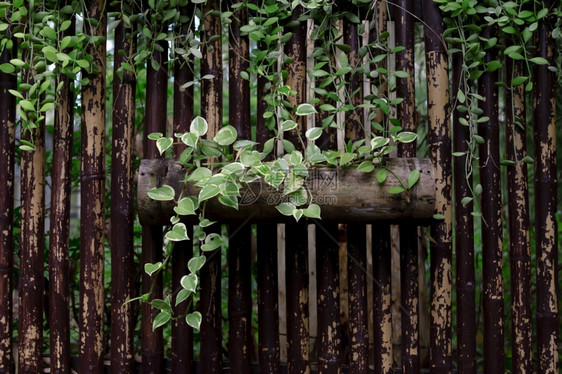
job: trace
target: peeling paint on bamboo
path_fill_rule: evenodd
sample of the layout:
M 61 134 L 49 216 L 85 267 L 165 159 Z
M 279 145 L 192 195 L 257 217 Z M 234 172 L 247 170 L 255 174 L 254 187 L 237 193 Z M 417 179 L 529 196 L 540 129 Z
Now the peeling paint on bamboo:
M 402 370 L 404 374 L 411 373 L 418 373 L 420 368 L 419 345 L 419 317 L 418 266 L 418 259 L 417 226 L 412 223 L 405 223 L 400 226 L 400 263 L 401 285 L 401 316 L 402 338 L 401 346 L 402 354 Z M 397 107 L 397 116 L 402 126 L 403 130 L 416 132 L 414 76 L 414 27 L 412 15 L 414 5 L 412 0 L 400 0 L 395 11 L 395 21 L 396 45 L 406 47 L 403 51 L 396 53 L 396 70 L 402 70 L 409 74 L 408 78 L 397 79 L 397 96 L 405 100 Z M 398 145 L 398 157 L 414 157 L 416 152 L 416 142 Z
M 220 9 L 220 0 L 209 0 L 203 7 L 203 20 L 202 45 L 201 76 L 211 74 L 214 78 L 202 80 L 201 85 L 201 115 L 207 120 L 209 127 L 207 134 L 207 139 L 212 139 L 222 126 L 222 100 L 223 78 L 221 52 L 221 37 L 222 33 L 220 16 L 211 11 Z M 201 327 L 201 356 L 207 358 L 202 363 L 201 374 L 222 373 L 222 361 L 221 301 L 221 249 L 219 248 L 214 251 L 205 253 L 208 261 L 201 271 L 201 298 L 199 304 L 199 310 L 203 316 Z M 220 224 L 215 224 L 211 229 L 220 234 Z M 214 36 L 219 36 L 214 41 L 208 42 Z
M 426 55 L 428 103 L 429 138 L 429 151 L 435 170 L 435 182 L 436 195 L 435 214 L 443 215 L 445 219 L 433 221 L 431 227 L 431 294 L 431 320 L 430 324 L 431 358 L 430 366 L 433 373 L 452 373 L 452 206 L 451 202 L 452 196 L 451 186 L 452 182 L 451 139 L 449 117 L 450 110 L 449 101 L 448 57 L 445 50 L 444 42 L 441 37 L 444 27 L 438 5 L 431 0 L 423 0 L 423 10 L 425 23 L 425 45 Z
M 15 124 L 16 98 L 8 90 L 17 88 L 17 79 L 16 75 L 0 72 L 0 173 L 3 177 L 0 180 L 0 228 L 0 372 L 11 372 L 15 369 L 12 354 L 12 291 L 13 287 L 12 274 L 14 250 L 13 245 L 14 179 Z M 4 49 L 0 55 L 0 64 L 8 62 L 16 51 L 14 46 L 13 50 Z
M 159 159 L 161 157 L 154 141 L 148 140 L 147 135 L 154 132 L 166 133 L 167 107 L 167 42 L 160 42 L 163 51 L 154 51 L 151 58 L 157 62 L 159 69 L 155 70 L 151 62 L 147 62 L 146 110 L 143 149 L 147 158 Z M 152 330 L 153 320 L 159 311 L 148 303 L 143 303 L 141 308 L 142 314 L 141 324 L 142 336 L 142 354 L 143 372 L 156 374 L 161 372 L 164 364 L 163 358 L 164 348 L 162 329 Z M 163 242 L 162 227 L 143 225 L 142 230 L 142 266 L 147 263 L 154 263 L 162 261 L 162 248 Z M 153 283 L 155 283 L 150 299 L 162 298 L 162 278 L 161 274 L 151 277 L 143 271 L 142 276 L 142 294 L 149 292 Z
M 487 99 L 482 103 L 483 116 L 490 117 L 489 121 L 479 124 L 478 133 L 486 142 L 479 146 L 480 180 L 483 190 L 481 198 L 482 222 L 483 287 L 484 339 L 484 372 L 489 373 L 504 373 L 503 285 L 502 274 L 502 231 L 499 144 L 498 101 L 497 72 L 485 72 L 479 80 L 479 94 Z M 486 63 L 495 59 L 495 51 L 489 50 L 485 58 Z M 495 31 L 488 28 L 483 31 L 482 36 L 488 39 Z
M 111 261 L 112 267 L 111 278 L 111 360 L 112 370 L 121 373 L 133 373 L 134 367 L 134 349 L 133 344 L 134 336 L 133 304 L 123 304 L 134 296 L 133 283 L 134 270 L 133 233 L 134 209 L 133 164 L 133 136 L 135 124 L 135 94 L 136 80 L 133 73 L 126 71 L 118 72 L 121 66 L 136 51 L 136 40 L 134 36 L 127 37 L 127 33 L 131 33 L 132 29 L 126 29 L 122 22 L 115 30 L 115 51 L 124 51 L 124 55 L 115 52 L 114 61 L 114 75 L 113 90 L 114 94 L 113 115 L 111 178 Z
M 173 133 L 184 133 L 189 131 L 189 127 L 193 117 L 194 89 L 193 85 L 184 88 L 183 85 L 193 80 L 193 67 L 188 65 L 185 61 L 178 60 L 174 61 L 174 94 L 173 117 Z M 184 374 L 192 374 L 193 354 L 193 328 L 188 325 L 183 317 L 172 321 L 171 354 L 171 367 L 173 373 Z M 186 274 L 188 261 L 193 257 L 193 242 L 189 240 L 175 243 L 172 255 L 172 290 L 179 290 L 181 286 L 181 278 Z M 192 305 L 187 305 L 193 300 L 189 297 L 187 300 L 173 307 L 174 315 L 183 315 L 192 311 Z M 190 19 L 193 15 L 193 5 L 189 4 L 180 8 L 181 15 Z M 186 145 L 178 141 L 173 147 L 174 157 L 179 158 L 180 154 L 186 149 Z M 183 23 L 180 30 L 183 35 L 189 33 L 189 23 Z M 187 224 L 188 236 L 192 238 L 192 226 Z
M 558 350 L 559 328 L 558 292 L 560 288 L 558 276 L 558 247 L 557 238 L 558 232 L 556 214 L 557 197 L 556 134 L 556 115 L 555 74 L 547 70 L 547 65 L 536 65 L 535 71 L 534 113 L 535 123 L 534 131 L 535 147 L 535 166 L 534 170 L 535 180 L 535 229 L 537 274 L 537 349 L 538 373 L 559 373 L 559 361 Z M 552 36 L 552 25 L 556 22 L 552 15 L 540 21 L 538 32 L 538 56 L 546 58 L 550 64 L 555 64 L 554 43 Z
M 462 198 L 471 195 L 472 181 L 472 175 L 467 173 L 467 156 L 454 157 L 455 217 L 456 279 L 457 306 L 462 304 L 463 308 L 457 308 L 457 367 L 459 374 L 476 374 L 476 319 L 474 253 L 474 232 L 472 210 L 473 212 L 473 203 L 462 204 Z M 454 152 L 467 152 L 470 135 L 470 129 L 459 122 L 459 118 L 466 115 L 455 109 L 453 112 Z M 453 55 L 452 89 L 454 101 L 459 90 L 464 92 L 464 85 L 461 81 L 461 76 L 463 57 L 459 52 Z
M 80 296 L 80 349 L 79 372 L 84 373 L 103 373 L 103 323 L 104 301 L 104 255 L 105 221 L 104 201 L 105 197 L 105 108 L 106 102 L 105 89 L 106 53 L 105 42 L 97 46 L 89 44 L 88 53 L 94 56 L 93 62 L 100 73 L 89 76 L 90 82 L 82 89 L 82 131 L 81 200 L 81 247 L 80 270 L 81 277 Z M 86 34 L 101 36 L 104 40 L 106 36 L 106 13 L 105 2 L 101 0 L 94 0 L 86 10 L 86 16 L 100 21 L 96 27 L 89 24 L 86 27 Z
M 510 248 L 512 335 L 512 369 L 514 373 L 532 373 L 532 327 L 531 270 L 528 187 L 527 164 L 521 161 L 527 155 L 526 144 L 525 96 L 524 84 L 506 89 L 505 93 L 506 121 L 506 159 L 516 161 L 514 165 L 508 166 L 508 199 Z M 507 63 L 507 71 L 506 75 L 508 81 L 513 77 L 525 75 L 523 62 L 511 61 Z
M 70 78 L 61 76 L 56 80 L 62 84 L 55 113 L 55 122 L 53 146 L 54 150 L 53 154 L 50 221 L 49 260 L 49 309 L 50 345 L 50 368 L 52 373 L 70 373 L 70 322 L 69 299 L 69 254 L 68 250 L 70 234 L 71 174 L 73 152 L 74 99 L 74 95 L 70 89 Z M 72 18 L 72 25 L 63 35 L 71 35 L 70 30 L 74 30 L 74 21 Z
M 349 336 L 350 350 L 349 365 L 352 373 L 368 373 L 368 323 L 367 300 L 366 263 L 366 226 L 362 224 L 347 224 L 347 244 L 348 258 L 347 265 L 348 273 L 349 319 Z M 346 115 L 345 134 L 346 141 L 358 141 L 365 138 L 365 131 L 363 125 L 363 109 L 358 107 L 363 101 L 363 76 L 357 72 L 352 72 L 346 77 L 349 84 L 348 90 L 351 96 L 351 104 L 357 108 Z M 358 25 L 344 18 L 343 25 L 344 44 L 351 46 L 348 55 L 349 66 L 355 70 L 362 64 L 359 57 L 360 39 L 358 32 Z M 352 7 L 351 12 L 356 13 L 358 8 Z

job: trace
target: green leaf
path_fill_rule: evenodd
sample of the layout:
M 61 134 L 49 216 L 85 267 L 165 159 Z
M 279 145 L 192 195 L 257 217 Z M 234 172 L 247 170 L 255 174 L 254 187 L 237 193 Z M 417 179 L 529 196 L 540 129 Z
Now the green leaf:
M 412 132 L 408 132 L 407 131 L 397 134 L 396 139 L 396 140 L 402 143 L 408 143 L 412 142 L 417 139 L 417 134 Z
M 534 162 L 533 158 L 530 157 L 530 156 L 526 156 L 522 158 L 521 161 L 528 164 L 533 164 Z
M 234 143 L 238 135 L 236 130 L 233 126 L 227 125 L 219 130 L 214 139 L 219 145 L 225 146 Z
M 409 78 L 410 76 L 407 72 L 399 70 L 394 72 L 394 75 L 399 78 Z
M 411 189 L 418 181 L 420 177 L 420 171 L 416 169 L 411 171 L 408 177 L 408 189 Z
M 171 319 L 171 315 L 170 312 L 166 311 L 161 311 L 163 312 L 158 313 L 155 318 L 153 322 L 153 328 L 152 326 L 153 331 L 167 323 Z
M 281 126 L 282 126 L 282 131 L 288 131 L 296 128 L 298 125 L 295 121 L 289 120 L 287 120 L 283 122 Z
M 391 194 L 397 194 L 407 191 L 404 188 L 400 187 L 391 187 L 388 192 Z
M 294 209 L 292 213 L 293 216 L 297 222 L 299 221 L 303 214 L 303 209 Z
M 199 256 L 191 258 L 188 263 L 188 268 L 190 272 L 195 273 L 201 269 L 204 265 L 206 261 L 206 257 L 202 255 L 203 256 Z
M 311 218 L 315 218 L 320 219 L 321 209 L 317 204 L 311 204 L 305 209 L 303 209 L 303 214 L 307 217 Z
M 200 167 L 196 169 L 186 178 L 189 181 L 199 181 L 204 180 L 209 178 L 213 175 L 212 174 L 211 170 L 205 167 Z
M 313 113 L 317 113 L 316 109 L 312 105 L 307 103 L 304 103 L 297 106 L 295 113 L 300 116 L 308 115 Z
M 295 210 L 295 205 L 291 203 L 282 203 L 278 205 L 277 204 L 276 208 L 280 213 L 286 216 L 290 216 L 293 214 L 293 210 Z
M 371 149 L 374 150 L 377 148 L 387 145 L 390 141 L 390 139 L 379 136 L 375 136 L 371 141 L 370 143 L 371 145 Z
M 176 306 L 180 304 L 184 301 L 191 296 L 192 292 L 186 289 L 181 289 L 178 293 L 176 297 L 176 301 L 175 304 Z
M 357 170 L 361 172 L 368 173 L 374 170 L 374 166 L 372 162 L 370 161 L 363 161 L 357 168 Z
M 355 155 L 352 153 L 351 153 L 345 152 L 347 153 L 343 153 L 340 157 L 340 163 L 339 161 L 340 166 L 342 166 L 347 164 L 352 161 Z
M 201 313 L 197 311 L 191 313 L 186 316 L 186 323 L 193 328 L 197 330 L 199 330 L 202 319 Z
M 481 184 L 477 184 L 474 189 L 474 195 L 476 196 L 480 196 L 482 194 L 483 190 L 483 188 Z
M 378 183 L 383 184 L 385 181 L 387 176 L 387 172 L 386 169 L 379 169 L 376 174 L 376 178 L 378 182 Z
M 457 93 L 457 98 L 460 103 L 464 103 L 466 99 L 466 98 L 463 92 L 459 89 Z
M 27 111 L 35 111 L 35 107 L 32 103 L 31 101 L 27 100 L 21 100 L 19 103 L 22 108 Z
M 181 223 L 178 223 L 173 226 L 171 230 L 166 233 L 165 238 L 171 241 L 179 241 L 188 240 L 189 238 L 187 234 L 187 230 L 185 224 Z
M 461 199 L 461 204 L 465 205 L 468 204 L 473 201 L 473 197 L 466 196 Z
M 205 240 L 205 244 L 201 246 L 201 250 L 206 251 L 212 251 L 216 249 L 222 245 L 223 243 L 222 237 L 218 234 L 216 233 L 212 233 L 207 236 Z
M 215 196 L 220 192 L 220 188 L 218 186 L 214 185 L 205 185 L 207 186 L 203 187 L 199 194 L 199 202 L 201 202 L 209 199 Z
M 173 138 L 164 137 L 160 137 L 156 142 L 157 148 L 159 151 L 160 155 L 162 155 L 166 150 L 172 146 L 173 142 Z
M 162 266 L 162 262 L 159 262 L 155 263 L 146 263 L 144 266 L 144 270 L 147 275 L 152 276 L 153 273 L 159 270 Z
M 502 67 L 502 63 L 500 61 L 496 60 L 492 61 L 490 61 L 486 66 L 486 71 L 491 72 L 492 72 L 501 68 Z
M 548 60 L 544 59 L 546 58 L 538 57 L 534 57 L 528 60 L 538 65 L 546 65 L 548 64 Z
M 218 199 L 219 202 L 224 205 L 235 209 L 238 210 L 238 198 L 235 196 L 230 196 L 222 195 L 224 196 L 219 196 Z
M 519 76 L 512 79 L 511 84 L 513 86 L 517 86 L 522 84 L 527 81 L 528 77 L 524 76 Z
M 15 90 L 11 89 L 7 90 L 14 96 L 23 100 L 24 99 L 23 95 L 19 92 Z
M 439 220 L 444 220 L 445 218 L 446 217 L 442 214 L 434 214 L 433 217 L 434 219 Z
M 154 299 L 150 301 L 150 305 L 157 309 L 169 311 L 171 311 L 171 307 L 169 303 L 169 299 L 164 300 L 160 299 Z
M 314 140 L 318 139 L 322 134 L 322 128 L 318 127 L 313 127 L 309 129 L 308 129 L 305 134 L 306 138 L 313 141 Z
M 178 204 L 174 209 L 175 213 L 179 215 L 195 215 L 195 207 L 194 203 L 192 199 L 188 197 L 186 197 L 181 199 L 178 203 Z
M 198 116 L 191 122 L 190 127 L 190 132 L 193 133 L 199 137 L 200 137 L 206 134 L 208 130 L 208 125 L 207 121 L 203 118 L 199 116 Z
M 198 282 L 198 278 L 196 274 L 192 273 L 185 275 L 181 278 L 180 283 L 183 288 L 192 292 L 195 293 L 196 291 L 197 286 Z
M 158 188 L 153 188 L 147 191 L 148 196 L 152 199 L 154 200 L 161 201 L 168 201 L 173 200 L 175 196 L 175 192 L 173 188 L 171 186 L 167 185 L 163 185 L 162 187 Z

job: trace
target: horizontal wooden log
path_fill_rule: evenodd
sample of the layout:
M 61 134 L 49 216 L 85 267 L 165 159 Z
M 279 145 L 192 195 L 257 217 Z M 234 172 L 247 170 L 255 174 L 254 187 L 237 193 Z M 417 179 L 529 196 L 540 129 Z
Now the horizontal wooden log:
M 353 168 L 314 168 L 310 170 L 307 183 L 314 198 L 314 202 L 322 208 L 321 217 L 323 221 L 357 222 L 416 220 L 426 220 L 431 218 L 434 212 L 435 196 L 435 184 L 433 167 L 429 159 L 415 158 L 391 158 L 384 161 L 386 165 L 396 176 L 388 172 L 386 180 L 381 186 L 376 179 L 375 172 L 367 173 L 360 172 Z M 138 211 L 141 224 L 167 224 L 173 213 L 174 201 L 154 201 L 148 197 L 147 192 L 151 188 L 169 185 L 173 187 L 178 197 L 181 190 L 185 188 L 183 196 L 197 196 L 200 190 L 190 182 L 184 186 L 185 170 L 175 159 L 151 160 L 141 160 L 138 176 Z M 206 202 L 205 217 L 227 223 L 234 222 L 286 222 L 294 218 L 284 216 L 275 209 L 275 205 L 288 200 L 283 194 L 261 180 L 257 180 L 248 184 L 241 189 L 238 210 L 223 205 L 215 198 Z M 389 189 L 393 187 L 401 187 L 397 177 L 406 183 L 409 173 L 415 169 L 420 170 L 420 180 L 408 193 L 390 194 Z M 187 220 L 196 218 L 193 216 L 184 216 Z

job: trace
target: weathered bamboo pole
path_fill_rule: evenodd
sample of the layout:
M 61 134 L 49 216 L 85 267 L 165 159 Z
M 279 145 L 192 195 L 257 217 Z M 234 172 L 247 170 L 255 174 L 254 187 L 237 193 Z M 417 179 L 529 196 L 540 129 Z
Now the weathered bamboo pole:
M 532 373 L 532 312 L 531 289 L 531 265 L 530 244 L 527 164 L 521 160 L 527 156 L 526 143 L 527 136 L 526 132 L 525 99 L 524 85 L 507 88 L 505 97 L 506 119 L 506 159 L 516 162 L 508 167 L 508 198 L 510 249 L 512 334 L 512 369 L 514 373 Z M 525 75 L 523 62 L 512 61 L 507 63 L 507 82 L 511 81 L 512 77 Z
M 537 335 L 538 373 L 558 373 L 559 367 L 558 347 L 559 331 L 558 320 L 559 316 L 557 295 L 560 288 L 558 276 L 558 254 L 556 208 L 557 201 L 556 130 L 556 103 L 555 86 L 556 78 L 554 74 L 548 70 L 547 65 L 536 65 L 535 70 L 535 104 L 535 125 L 534 129 L 535 149 L 535 220 L 536 228 L 535 232 L 537 268 Z M 552 66 L 555 62 L 554 43 L 552 37 L 552 26 L 555 22 L 555 17 L 551 15 L 539 22 L 538 37 L 538 56 L 546 58 Z M 547 6 L 552 2 L 547 1 Z
M 3 177 L 0 180 L 0 213 L 0 262 L 0 349 L 3 353 L 0 357 L 0 371 L 9 372 L 14 371 L 14 365 L 12 353 L 12 317 L 13 263 L 14 250 L 13 245 L 14 179 L 15 125 L 16 99 L 8 90 L 17 88 L 17 75 L 0 72 L 0 173 Z M 5 48 L 0 55 L 0 64 L 9 62 L 14 56 L 16 52 L 15 42 L 12 49 Z M 12 32 L 8 30 L 6 35 Z
M 112 370 L 122 373 L 132 373 L 134 369 L 134 335 L 133 304 L 123 304 L 134 296 L 133 284 L 134 271 L 133 232 L 134 210 L 133 161 L 135 115 L 135 96 L 136 80 L 133 72 L 120 70 L 122 64 L 132 57 L 136 49 L 136 38 L 131 28 L 127 28 L 122 21 L 115 30 L 114 74 L 113 91 L 113 116 L 111 178 L 111 228 L 110 232 L 111 250 L 111 261 L 112 267 L 111 278 L 111 360 Z M 120 4 L 120 11 L 125 11 L 124 4 Z
M 55 119 L 53 147 L 53 162 L 51 176 L 52 182 L 51 195 L 49 255 L 49 303 L 50 353 L 51 358 L 50 365 L 52 372 L 65 373 L 71 373 L 70 360 L 71 356 L 70 345 L 69 275 L 69 253 L 68 249 L 70 234 L 71 175 L 72 163 L 74 112 L 74 95 L 70 88 L 71 81 L 68 77 L 61 75 L 57 77 L 57 82 L 62 82 L 55 113 Z M 63 32 L 63 36 L 70 36 L 74 34 L 75 21 L 73 16 L 70 27 Z
M 162 51 L 153 51 L 151 59 L 156 62 L 158 69 L 149 60 L 147 64 L 146 105 L 144 145 L 145 158 L 156 159 L 161 158 L 155 142 L 148 140 L 147 135 L 154 132 L 165 133 L 167 116 L 167 82 L 168 78 L 167 67 L 167 42 L 159 42 Z M 152 325 L 158 310 L 147 303 L 142 303 L 142 314 L 141 324 L 142 336 L 142 354 L 143 370 L 149 373 L 160 373 L 163 369 L 163 357 L 164 351 L 162 329 L 153 330 Z M 142 225 L 142 264 L 162 262 L 162 253 L 163 239 L 161 226 Z M 142 278 L 142 294 L 149 293 L 154 282 L 151 299 L 162 297 L 162 278 L 161 274 L 151 277 L 143 271 Z
M 372 241 L 373 283 L 373 326 L 374 370 L 375 374 L 390 374 L 393 370 L 392 344 L 391 279 L 391 253 L 390 224 L 382 223 L 372 223 L 371 237 Z M 383 2 L 376 2 L 376 15 L 370 23 L 369 42 L 379 41 L 379 35 L 388 30 L 388 11 L 387 4 Z M 383 96 L 388 94 L 388 85 L 386 81 L 381 79 L 373 84 L 377 84 L 379 95 Z M 373 121 L 383 125 L 385 118 L 383 111 L 378 110 Z M 385 59 L 371 67 L 371 72 L 379 66 L 387 69 L 387 61 Z
M 103 322 L 104 300 L 104 256 L 105 212 L 104 207 L 105 189 L 105 96 L 106 48 L 105 44 L 106 30 L 106 14 L 105 1 L 96 0 L 89 3 L 89 7 L 85 7 L 85 17 L 98 20 L 99 24 L 86 23 L 86 34 L 100 36 L 102 42 L 88 45 L 88 53 L 94 57 L 92 63 L 97 67 L 97 73 L 89 74 L 90 81 L 82 90 L 82 129 L 81 202 L 81 245 L 80 272 L 81 276 L 80 295 L 80 353 L 79 372 L 103 373 Z
M 503 296 L 502 265 L 502 233 L 501 210 L 501 194 L 499 162 L 498 90 L 495 84 L 498 76 L 497 72 L 484 72 L 479 81 L 479 93 L 487 99 L 482 104 L 483 116 L 489 117 L 489 121 L 479 124 L 478 133 L 485 141 L 479 148 L 480 172 L 480 179 L 483 190 L 481 201 L 482 217 L 483 295 L 484 329 L 484 369 L 486 373 L 504 373 Z M 495 59 L 495 51 L 489 50 L 485 58 L 486 63 Z M 490 38 L 493 34 L 494 30 L 487 28 L 482 33 L 483 38 Z
M 280 374 L 279 314 L 278 291 L 277 225 L 273 224 L 259 224 L 256 226 L 257 234 L 257 274 L 258 296 L 258 357 L 260 374 Z M 257 83 L 257 111 L 256 136 L 258 147 L 262 150 L 265 142 L 270 138 L 271 134 L 268 129 L 263 114 L 267 111 L 268 105 L 264 98 L 267 94 L 266 85 L 267 81 L 266 77 L 258 76 Z
M 470 139 L 470 130 L 468 126 L 464 126 L 458 121 L 462 117 L 467 117 L 455 107 L 453 112 L 454 152 L 465 152 L 465 155 L 454 158 L 455 215 L 456 278 L 457 305 L 462 305 L 462 308 L 457 308 L 457 367 L 460 374 L 476 374 L 476 318 L 474 254 L 474 244 L 473 205 L 472 201 L 462 205 L 462 198 L 471 196 L 472 182 L 472 175 L 467 169 L 468 151 L 468 143 Z M 459 53 L 454 53 L 452 63 L 452 87 L 453 97 L 457 97 L 459 91 L 464 92 L 465 88 L 462 78 L 462 70 L 463 56 Z
M 403 373 L 418 373 L 420 369 L 419 344 L 419 305 L 417 237 L 417 226 L 412 223 L 405 223 L 400 225 L 400 261 L 401 287 L 402 369 Z M 395 11 L 395 23 L 396 45 L 406 47 L 403 51 L 396 53 L 396 70 L 406 71 L 410 77 L 397 80 L 397 96 L 405 100 L 397 107 L 397 115 L 403 129 L 409 131 L 416 131 L 414 74 L 414 27 L 412 15 L 415 3 L 411 0 L 400 0 Z M 416 143 L 398 144 L 398 157 L 414 157 L 416 152 Z
M 317 285 L 317 310 L 318 315 L 317 330 L 318 344 L 317 353 L 319 374 L 336 374 L 341 373 L 342 358 L 341 345 L 340 297 L 339 280 L 339 253 L 338 222 L 328 222 L 316 221 L 316 263 Z M 337 149 L 337 130 L 327 126 L 316 144 L 323 150 Z M 316 116 L 316 125 L 320 126 L 330 113 L 320 110 Z M 334 101 L 327 98 L 320 98 L 319 106 L 326 103 L 336 106 Z M 317 44 L 322 45 L 323 35 L 318 35 Z M 335 91 L 335 87 L 331 85 L 328 90 Z M 325 57 L 333 60 L 335 55 Z M 329 70 L 328 64 L 324 69 Z
M 20 296 L 19 310 L 23 312 L 19 316 L 19 350 L 18 366 L 19 372 L 40 372 L 42 368 L 41 354 L 42 350 L 43 327 L 44 257 L 44 196 L 45 174 L 45 148 L 44 121 L 40 121 L 36 129 L 26 131 L 21 138 L 32 143 L 36 146 L 34 151 L 24 151 L 21 156 L 21 209 L 19 290 Z M 33 84 L 32 71 L 26 71 L 23 80 L 28 83 Z
M 252 350 L 251 327 L 252 300 L 251 289 L 251 227 L 249 223 L 244 223 L 228 225 L 230 234 L 228 259 L 229 269 L 228 315 L 229 321 L 229 346 L 228 350 L 231 370 L 234 372 L 245 373 L 251 372 L 251 356 Z M 248 23 L 248 9 L 243 7 L 234 13 L 230 27 L 229 38 L 229 123 L 236 128 L 240 139 L 251 139 L 250 118 L 250 94 L 249 81 L 242 78 L 241 73 L 247 71 L 249 66 L 249 37 L 241 35 L 240 28 Z
M 451 138 L 449 116 L 450 111 L 449 96 L 448 57 L 442 37 L 444 26 L 438 4 L 431 0 L 424 0 L 423 5 L 427 78 L 429 131 L 428 135 L 429 143 L 429 152 L 435 169 L 436 195 L 435 214 L 443 215 L 443 219 L 433 221 L 431 227 L 431 236 L 433 240 L 430 245 L 431 255 L 431 318 L 430 325 L 431 359 L 430 364 L 432 373 L 452 373 L 452 206 L 451 202 L 452 196 L 451 186 L 452 182 Z
M 222 126 L 222 100 L 223 78 L 221 52 L 221 37 L 222 33 L 220 16 L 213 12 L 220 9 L 220 0 L 208 0 L 202 8 L 204 17 L 202 21 L 203 31 L 201 36 L 202 42 L 201 76 L 209 74 L 214 78 L 203 80 L 201 84 L 201 114 L 207 120 L 209 127 L 207 138 L 212 139 Z M 203 316 L 201 327 L 201 356 L 207 358 L 202 363 L 202 374 L 222 373 L 222 363 L 221 299 L 221 249 L 217 247 L 215 251 L 205 253 L 208 262 L 201 270 L 201 296 L 199 308 Z M 217 223 L 210 229 L 220 234 L 220 224 Z
M 368 351 L 369 347 L 368 334 L 367 287 L 366 275 L 367 271 L 366 266 L 366 226 L 362 224 L 347 224 L 347 244 L 348 258 L 347 262 L 348 274 L 349 320 L 350 358 L 349 367 L 352 372 L 359 374 L 368 372 Z M 363 109 L 358 107 L 363 101 L 363 75 L 354 71 L 361 66 L 359 51 L 361 43 L 357 24 L 344 17 L 343 28 L 344 43 L 350 47 L 348 58 L 349 65 L 353 70 L 345 77 L 349 84 L 346 95 L 346 101 L 355 106 L 354 110 L 346 114 L 345 129 L 345 142 L 365 139 L 365 131 L 363 123 Z M 357 6 L 350 6 L 350 13 L 358 13 Z
M 178 60 L 174 63 L 174 94 L 173 117 L 173 133 L 184 133 L 189 131 L 189 127 L 193 118 L 194 86 L 183 88 L 184 84 L 193 80 L 193 64 L 189 64 L 184 61 Z M 171 353 L 171 365 L 173 373 L 184 374 L 191 374 L 193 359 L 193 330 L 186 322 L 183 317 L 172 322 Z M 193 244 L 191 240 L 174 243 L 172 258 L 172 290 L 178 290 L 181 285 L 181 278 L 186 274 L 188 261 L 193 255 Z M 193 6 L 191 3 L 180 8 L 180 13 L 188 19 L 190 23 L 183 23 L 180 27 L 181 35 L 186 35 L 193 24 Z M 193 311 L 190 304 L 188 310 L 185 309 L 192 299 L 191 298 L 176 306 L 174 301 L 173 313 L 177 316 Z M 187 146 L 181 142 L 177 142 L 173 147 L 174 157 L 178 158 Z M 187 225 L 187 229 L 192 232 L 192 226 Z M 188 231 L 190 239 L 193 235 Z
M 285 225 L 286 239 L 286 248 L 285 252 L 286 264 L 287 298 L 287 316 L 291 316 L 287 322 L 287 352 L 288 356 L 287 369 L 288 374 L 303 373 L 310 371 L 309 360 L 309 330 L 308 317 L 309 311 L 308 302 L 308 257 L 307 253 L 308 231 L 306 222 L 290 222 Z M 306 21 L 300 21 L 296 26 L 288 29 L 293 33 L 292 37 L 284 46 L 285 52 L 292 61 L 286 67 L 288 75 L 285 83 L 297 94 L 287 98 L 293 107 L 306 102 Z M 284 137 L 295 145 L 296 149 L 304 152 L 303 140 L 306 129 L 306 116 L 296 118 L 297 128 L 284 133 Z M 294 10 L 289 21 L 297 21 L 303 12 L 303 8 L 300 4 Z

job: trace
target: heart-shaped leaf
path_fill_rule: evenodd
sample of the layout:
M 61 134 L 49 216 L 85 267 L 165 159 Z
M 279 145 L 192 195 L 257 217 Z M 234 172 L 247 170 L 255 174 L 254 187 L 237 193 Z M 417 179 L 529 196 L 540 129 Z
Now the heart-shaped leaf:
M 363 161 L 357 168 L 357 170 L 361 172 L 368 173 L 374 170 L 374 166 L 372 162 L 370 161 Z
M 161 311 L 163 312 L 158 313 L 155 318 L 153 322 L 153 328 L 152 326 L 153 331 L 167 323 L 171 318 L 171 316 L 170 312 L 166 311 Z
M 219 130 L 214 139 L 219 145 L 225 146 L 234 143 L 237 137 L 238 136 L 237 131 L 233 126 L 227 125 Z
M 198 256 L 190 259 L 188 263 L 188 268 L 190 272 L 195 273 L 201 269 L 205 263 L 206 261 L 206 257 L 204 256 Z
M 408 189 L 411 189 L 418 181 L 420 177 L 420 171 L 416 169 L 411 171 L 408 177 Z
M 300 116 L 306 115 L 314 113 L 318 113 L 317 112 L 313 105 L 306 103 L 304 103 L 297 106 L 295 113 Z
M 173 226 L 172 230 L 168 231 L 165 236 L 167 240 L 174 241 L 179 241 L 188 240 L 189 238 L 187 234 L 187 230 L 185 224 L 181 223 L 178 223 Z
M 222 237 L 218 234 L 216 233 L 212 233 L 207 236 L 205 240 L 205 244 L 201 246 L 201 250 L 206 251 L 204 252 L 212 251 L 216 249 L 222 245 L 223 243 Z
M 156 144 L 160 154 L 163 154 L 166 150 L 172 146 L 173 142 L 173 138 L 161 137 L 163 138 L 159 138 L 156 142 Z
M 161 201 L 168 201 L 173 200 L 175 196 L 175 192 L 174 190 L 171 186 L 167 185 L 163 185 L 162 187 L 156 188 L 156 187 L 149 190 L 147 192 L 148 195 L 151 199 Z
M 200 137 L 206 134 L 208 130 L 208 125 L 207 121 L 203 118 L 199 116 L 198 116 L 191 122 L 190 127 L 190 132 Z
M 205 185 L 207 186 L 203 187 L 199 194 L 199 202 L 201 202 L 211 198 L 215 196 L 220 192 L 220 188 L 218 186 L 214 185 Z
M 303 209 L 303 213 L 306 217 L 313 218 L 321 218 L 320 216 L 321 210 L 320 206 L 316 204 L 311 204 L 305 209 Z
M 293 210 L 295 210 L 295 205 L 291 203 L 282 203 L 275 207 L 280 213 L 286 216 L 290 216 L 293 214 Z
M 145 273 L 146 273 L 150 276 L 155 272 L 159 270 L 162 266 L 162 262 L 159 262 L 155 263 L 146 263 L 144 267 Z
M 190 326 L 197 330 L 199 330 L 202 319 L 201 313 L 197 311 L 192 313 L 191 313 L 186 316 L 186 323 Z
M 179 215 L 195 215 L 195 207 L 193 201 L 188 197 L 186 197 L 181 199 L 176 207 L 174 207 L 174 211 Z
M 183 288 L 192 292 L 195 292 L 197 287 L 198 279 L 197 275 L 193 273 L 189 273 L 191 274 L 186 275 L 181 278 L 180 283 Z
M 176 307 L 178 305 L 187 299 L 192 293 L 191 291 L 186 289 L 183 289 L 179 291 L 176 297 L 176 301 L 175 303 Z
M 322 128 L 318 127 L 314 127 L 309 129 L 308 129 L 305 134 L 306 138 L 307 138 L 310 140 L 315 140 L 319 138 L 322 134 Z

